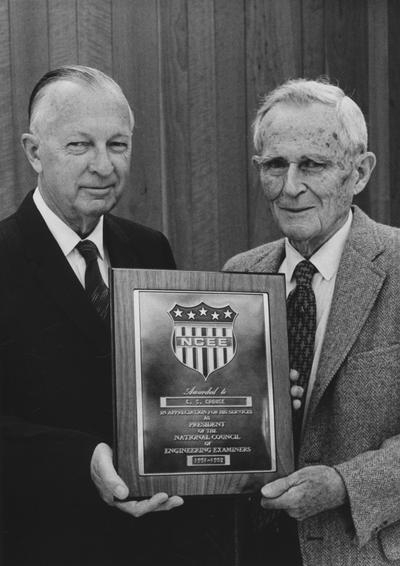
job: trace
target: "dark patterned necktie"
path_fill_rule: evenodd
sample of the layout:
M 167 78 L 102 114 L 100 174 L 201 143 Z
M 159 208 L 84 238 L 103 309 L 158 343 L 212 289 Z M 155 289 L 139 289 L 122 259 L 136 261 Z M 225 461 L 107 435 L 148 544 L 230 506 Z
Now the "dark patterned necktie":
M 98 313 L 103 320 L 107 319 L 109 312 L 109 290 L 101 275 L 98 264 L 98 257 L 99 253 L 95 244 L 89 240 L 83 240 L 76 245 L 76 247 L 86 262 L 85 283 L 85 289 L 89 297 L 91 302 Z
M 293 429 L 295 449 L 295 453 L 298 454 L 301 429 L 308 382 L 313 361 L 316 326 L 316 300 L 311 284 L 313 276 L 317 269 L 309 260 L 303 260 L 295 267 L 294 276 L 296 280 L 296 286 L 290 293 L 287 299 L 288 333 L 288 337 L 290 368 L 299 371 L 299 378 L 297 384 L 304 388 L 301 408 L 294 413 Z
M 317 269 L 309 261 L 304 260 L 297 265 L 294 271 L 294 276 L 296 280 L 296 286 L 290 293 L 287 299 L 288 333 L 290 368 L 298 371 L 300 375 L 297 383 L 304 388 L 301 408 L 293 413 L 293 430 L 295 454 L 298 455 L 300 435 L 307 387 L 313 359 L 316 325 L 316 304 L 314 292 L 311 286 L 312 278 Z M 282 529 L 282 522 L 287 520 L 282 511 L 275 511 L 261 509 L 259 498 L 254 498 L 250 514 L 253 527 L 256 532 L 261 532 L 267 527 L 271 533 L 279 533 Z

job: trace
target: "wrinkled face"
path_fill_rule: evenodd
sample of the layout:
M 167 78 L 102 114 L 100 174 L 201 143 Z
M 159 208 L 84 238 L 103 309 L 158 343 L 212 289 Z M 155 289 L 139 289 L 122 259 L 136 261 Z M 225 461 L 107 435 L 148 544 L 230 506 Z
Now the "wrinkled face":
M 39 140 L 37 152 L 37 171 L 39 175 L 39 187 L 46 202 L 55 213 L 74 229 L 81 226 L 93 225 L 101 215 L 111 210 L 120 198 L 129 173 L 131 148 L 131 124 L 127 103 L 116 92 L 98 88 L 92 89 L 74 82 L 61 81 L 48 86 L 49 90 L 38 104 L 38 114 L 34 130 Z
M 276 222 L 283 233 L 300 252 L 310 255 L 334 234 L 345 222 L 350 208 L 357 176 L 351 160 L 345 153 L 338 140 L 337 130 L 338 126 L 334 109 L 319 103 L 314 103 L 308 106 L 298 106 L 280 103 L 273 107 L 266 115 L 263 121 L 263 147 L 261 155 L 254 158 L 260 172 L 261 183 Z

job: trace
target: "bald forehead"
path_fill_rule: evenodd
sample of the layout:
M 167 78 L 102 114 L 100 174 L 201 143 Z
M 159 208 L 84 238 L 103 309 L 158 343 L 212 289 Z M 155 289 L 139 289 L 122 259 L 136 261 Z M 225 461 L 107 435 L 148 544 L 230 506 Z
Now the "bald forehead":
M 322 103 L 317 102 L 302 105 L 293 103 L 280 102 L 273 106 L 265 115 L 262 121 L 263 129 L 274 130 L 293 130 L 295 126 L 293 123 L 293 117 L 296 116 L 296 123 L 304 125 L 307 130 L 312 128 L 325 126 L 335 128 L 338 124 L 337 114 L 335 108 Z
M 317 102 L 306 105 L 299 105 L 291 103 L 277 103 L 264 117 L 261 124 L 261 139 L 263 147 L 276 143 L 311 143 L 316 147 L 321 146 L 335 148 L 339 145 L 339 124 L 335 108 L 321 103 Z
M 133 118 L 128 104 L 123 94 L 111 84 L 97 85 L 90 85 L 80 81 L 64 80 L 59 80 L 45 86 L 34 106 L 32 114 L 31 125 L 31 130 L 42 130 L 56 121 L 67 122 L 76 118 L 80 115 L 86 115 L 93 107 L 94 101 L 100 114 L 108 117 L 112 112 L 128 123 L 131 130 L 133 126 Z

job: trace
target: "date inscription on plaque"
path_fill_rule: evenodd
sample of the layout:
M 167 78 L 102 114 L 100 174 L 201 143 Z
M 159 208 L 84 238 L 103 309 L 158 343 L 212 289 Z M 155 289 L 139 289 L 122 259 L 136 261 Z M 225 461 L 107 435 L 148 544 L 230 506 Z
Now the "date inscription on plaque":
M 247 472 L 275 472 L 276 466 L 275 429 L 268 293 L 257 293 L 145 290 L 134 290 L 135 361 L 139 475 L 197 474 Z

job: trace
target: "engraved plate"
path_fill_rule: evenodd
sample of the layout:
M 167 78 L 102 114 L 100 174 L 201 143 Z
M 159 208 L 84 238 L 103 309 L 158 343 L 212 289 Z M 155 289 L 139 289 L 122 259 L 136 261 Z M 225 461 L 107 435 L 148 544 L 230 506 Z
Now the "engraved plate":
M 221 473 L 245 471 L 276 471 L 276 462 L 271 367 L 270 326 L 267 294 L 255 293 L 250 294 L 185 292 L 150 290 L 146 291 L 136 290 L 134 294 L 135 318 L 136 389 L 138 413 L 138 454 L 140 475 L 196 473 L 196 460 L 191 459 L 189 466 L 187 456 L 229 456 L 229 465 L 227 459 L 221 460 Z M 201 473 L 208 472 L 207 459 L 198 460 Z M 209 471 L 214 473 L 218 467 L 215 460 L 210 459 Z

